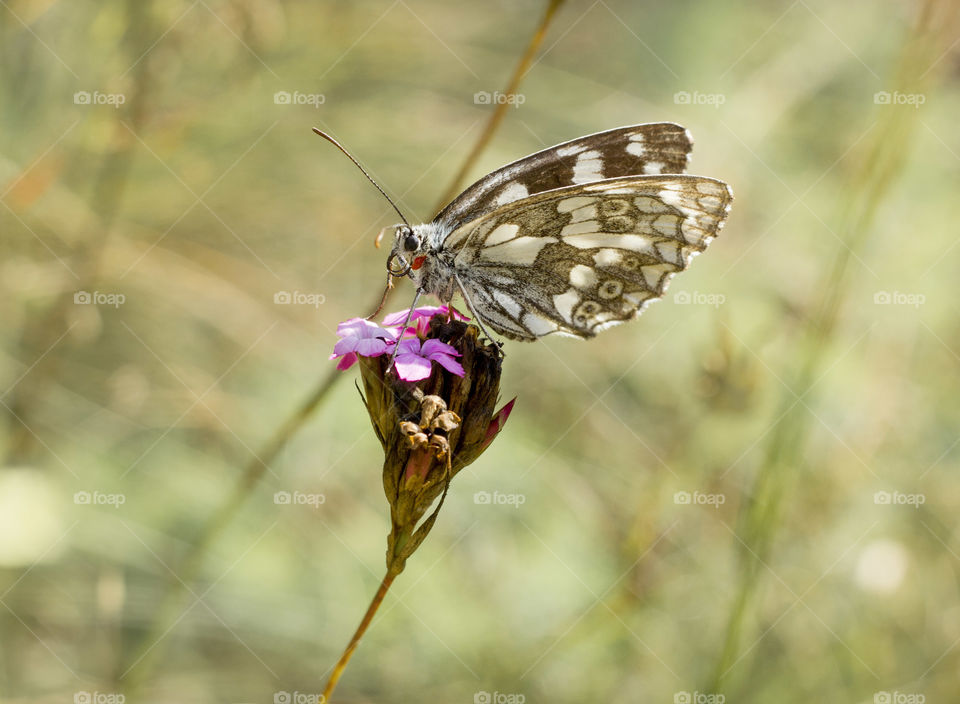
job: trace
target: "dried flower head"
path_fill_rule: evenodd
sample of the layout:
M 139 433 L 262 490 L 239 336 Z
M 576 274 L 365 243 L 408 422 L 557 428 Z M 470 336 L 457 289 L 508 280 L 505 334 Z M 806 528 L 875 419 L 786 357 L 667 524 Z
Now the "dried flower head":
M 426 339 L 406 338 L 401 341 L 395 371 L 388 372 L 391 362 L 389 355 L 361 356 L 360 365 L 365 403 L 375 431 L 384 449 L 383 484 L 391 509 L 392 528 L 388 541 L 387 560 L 388 572 L 400 573 L 406 560 L 422 542 L 432 527 L 453 476 L 480 456 L 502 427 L 513 405 L 512 401 L 498 413 L 495 407 L 498 397 L 502 358 L 495 346 L 480 344 L 477 328 L 442 311 L 432 315 L 424 328 Z M 439 498 L 435 510 L 424 520 L 424 516 Z

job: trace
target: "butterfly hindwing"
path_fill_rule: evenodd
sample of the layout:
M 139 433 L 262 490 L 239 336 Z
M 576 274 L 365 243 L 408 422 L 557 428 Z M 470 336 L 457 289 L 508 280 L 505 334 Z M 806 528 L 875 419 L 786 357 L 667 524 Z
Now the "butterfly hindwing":
M 533 154 L 493 171 L 469 187 L 442 210 L 435 220 L 447 230 L 453 230 L 502 206 L 546 191 L 618 177 L 646 174 L 680 174 L 686 169 L 693 138 L 686 129 L 674 123 L 650 123 L 618 128 L 576 139 Z
M 704 250 L 723 225 L 733 197 L 725 183 L 706 177 L 676 175 L 651 176 L 625 177 L 552 190 L 504 205 L 452 232 L 443 243 L 444 250 L 454 254 L 457 280 L 470 302 L 475 313 L 498 332 L 513 339 L 531 340 L 554 332 L 588 339 L 603 329 L 636 317 L 650 301 L 662 297 L 673 274 L 685 269 L 694 255 Z

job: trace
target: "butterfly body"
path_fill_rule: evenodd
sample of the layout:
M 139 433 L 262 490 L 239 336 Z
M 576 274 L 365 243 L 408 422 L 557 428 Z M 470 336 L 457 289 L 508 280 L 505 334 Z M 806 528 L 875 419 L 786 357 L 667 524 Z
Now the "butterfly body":
M 721 229 L 733 198 L 726 183 L 707 177 L 683 175 L 692 142 L 687 131 L 671 122 L 619 128 L 558 145 L 508 165 L 484 177 L 451 202 L 431 223 L 413 226 L 397 225 L 389 262 L 402 264 L 394 273 L 411 277 L 419 293 L 430 293 L 447 303 L 459 292 L 476 318 L 507 338 L 530 341 L 552 333 L 588 338 L 604 329 L 636 317 L 648 303 L 661 297 L 673 275 L 684 269 Z

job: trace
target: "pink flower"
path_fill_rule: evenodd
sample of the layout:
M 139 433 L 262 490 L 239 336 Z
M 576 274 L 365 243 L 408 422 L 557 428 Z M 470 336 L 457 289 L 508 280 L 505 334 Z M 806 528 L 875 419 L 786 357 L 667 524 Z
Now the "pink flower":
M 513 409 L 516 399 L 516 397 L 506 404 L 498 411 L 494 415 L 489 424 L 482 444 L 482 448 L 488 446 L 503 428 Z
M 405 331 L 420 336 L 424 336 L 428 333 L 430 319 L 437 315 L 447 315 L 452 311 L 445 304 L 440 306 L 424 306 L 413 309 L 409 322 L 414 325 Z M 383 325 L 387 327 L 398 327 L 404 324 L 410 310 L 404 310 L 388 314 L 383 321 Z M 470 319 L 456 311 L 452 309 L 454 320 L 468 321 Z
M 336 369 L 343 370 L 350 368 L 357 360 L 357 355 L 372 357 L 379 356 L 387 352 L 394 343 L 398 335 L 398 330 L 383 328 L 374 322 L 361 318 L 353 318 L 338 324 L 337 333 L 340 338 L 336 344 L 330 359 L 340 358 Z
M 400 341 L 398 354 L 395 360 L 395 367 L 399 378 L 408 381 L 418 381 L 428 378 L 431 373 L 431 362 L 436 362 L 450 372 L 461 377 L 465 374 L 463 367 L 455 358 L 461 355 L 453 346 L 436 339 L 429 339 L 423 342 L 416 338 L 411 338 Z

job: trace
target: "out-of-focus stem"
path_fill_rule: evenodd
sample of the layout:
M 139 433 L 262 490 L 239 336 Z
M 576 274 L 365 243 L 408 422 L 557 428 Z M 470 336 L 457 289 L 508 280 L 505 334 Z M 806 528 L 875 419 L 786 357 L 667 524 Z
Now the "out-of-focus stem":
M 438 201 L 435 211 L 438 211 L 457 195 L 467 175 L 475 164 L 495 133 L 509 108 L 508 102 L 502 101 L 496 105 L 481 134 L 460 168 Z M 564 0 L 549 0 L 547 7 L 541 20 L 524 53 L 518 63 L 504 93 L 509 96 L 515 94 L 529 69 L 546 34 L 552 19 Z
M 789 491 L 789 483 L 802 463 L 811 421 L 806 404 L 798 403 L 794 393 L 805 394 L 815 383 L 838 319 L 838 313 L 849 284 L 849 262 L 868 237 L 879 205 L 899 174 L 909 150 L 910 137 L 919 119 L 917 110 L 886 110 L 879 121 L 870 145 L 846 192 L 845 209 L 841 216 L 843 242 L 820 289 L 824 293 L 804 332 L 804 339 L 789 386 L 775 414 L 779 419 L 772 430 L 746 506 L 740 516 L 737 531 L 742 544 L 740 578 L 728 619 L 723 645 L 706 691 L 719 693 L 737 658 L 745 621 L 753 603 L 779 526 L 783 498 Z M 906 42 L 892 82 L 897 89 L 906 92 L 920 92 L 943 45 L 942 38 L 950 37 L 949 29 L 956 26 L 957 9 L 949 7 L 953 0 L 926 0 L 918 10 L 917 20 Z
M 269 465 L 321 404 L 338 379 L 344 376 L 332 368 L 324 376 L 304 403 L 277 430 L 259 454 L 246 467 L 237 482 L 236 488 L 208 522 L 181 562 L 178 571 L 179 578 L 170 581 L 144 637 L 132 649 L 133 655 L 127 668 L 120 676 L 125 682 L 124 691 L 130 696 L 151 672 L 163 649 L 162 644 L 158 644 L 176 617 L 175 611 L 188 585 L 194 581 L 209 547 L 227 526 L 261 478 Z M 548 0 L 547 9 L 518 64 L 505 92 L 509 94 L 516 91 L 528 70 L 555 13 L 564 0 Z M 490 117 L 477 143 L 468 155 L 447 192 L 455 190 L 465 174 L 469 172 L 496 131 L 503 117 L 504 105 L 499 105 Z
M 386 594 L 398 573 L 390 569 L 385 575 L 364 616 L 349 643 L 338 661 L 332 670 L 326 686 L 323 692 L 321 702 L 328 704 L 340 678 L 379 608 Z

